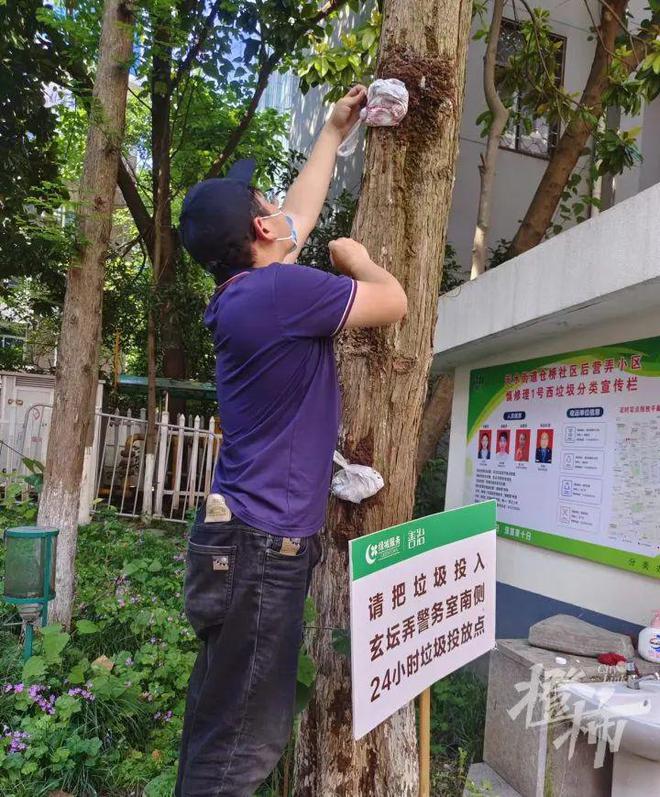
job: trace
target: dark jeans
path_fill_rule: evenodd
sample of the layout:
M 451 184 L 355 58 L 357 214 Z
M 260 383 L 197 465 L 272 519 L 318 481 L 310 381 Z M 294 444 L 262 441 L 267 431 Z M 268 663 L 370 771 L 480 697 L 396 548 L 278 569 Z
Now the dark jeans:
M 275 767 L 291 734 L 295 696 L 298 652 L 302 640 L 304 603 L 313 568 L 320 557 L 319 535 L 302 539 L 297 555 L 283 554 L 282 538 L 253 529 L 234 518 L 226 523 L 205 523 L 203 506 L 191 533 L 188 550 L 185 595 L 185 612 L 202 644 L 189 683 L 175 797 L 250 797 Z

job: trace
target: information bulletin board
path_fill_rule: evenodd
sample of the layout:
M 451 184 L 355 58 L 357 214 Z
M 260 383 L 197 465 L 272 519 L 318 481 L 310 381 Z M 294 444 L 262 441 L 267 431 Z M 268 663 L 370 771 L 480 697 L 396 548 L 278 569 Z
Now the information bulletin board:
M 471 371 L 468 414 L 467 483 L 466 502 L 496 499 L 498 506 L 498 535 L 522 543 L 570 554 L 660 579 L 660 337 L 522 361 Z

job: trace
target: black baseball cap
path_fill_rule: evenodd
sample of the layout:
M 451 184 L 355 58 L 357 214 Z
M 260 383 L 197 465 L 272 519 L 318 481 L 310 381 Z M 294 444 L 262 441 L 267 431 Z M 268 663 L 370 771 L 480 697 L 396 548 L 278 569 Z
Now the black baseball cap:
M 249 234 L 252 221 L 251 207 L 253 200 L 253 192 L 250 186 L 256 163 L 254 159 L 246 159 L 235 162 L 224 178 L 212 178 L 201 181 L 191 188 L 184 199 L 179 224 L 179 233 L 182 244 L 191 256 L 203 266 L 213 265 L 218 259 L 218 253 L 228 248 L 240 247 Z

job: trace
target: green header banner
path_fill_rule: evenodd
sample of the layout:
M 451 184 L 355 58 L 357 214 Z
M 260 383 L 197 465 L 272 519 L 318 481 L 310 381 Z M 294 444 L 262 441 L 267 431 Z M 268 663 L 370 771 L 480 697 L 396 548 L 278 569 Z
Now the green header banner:
M 470 377 L 470 398 L 468 410 L 468 440 L 470 440 L 487 418 L 498 405 L 504 402 L 511 385 L 506 382 L 506 378 L 514 370 L 521 373 L 527 373 L 557 364 L 569 366 L 581 364 L 585 359 L 604 363 L 611 359 L 617 365 L 617 370 L 633 376 L 650 377 L 660 377 L 660 337 L 645 339 L 564 353 L 548 355 L 515 363 L 510 363 L 473 370 Z M 631 367 L 634 357 L 640 357 L 641 368 L 637 369 Z M 626 366 L 620 370 L 618 366 L 623 360 Z
M 351 559 L 351 579 L 356 580 L 373 573 L 439 547 L 489 531 L 496 530 L 496 502 L 491 500 L 409 521 L 350 541 Z

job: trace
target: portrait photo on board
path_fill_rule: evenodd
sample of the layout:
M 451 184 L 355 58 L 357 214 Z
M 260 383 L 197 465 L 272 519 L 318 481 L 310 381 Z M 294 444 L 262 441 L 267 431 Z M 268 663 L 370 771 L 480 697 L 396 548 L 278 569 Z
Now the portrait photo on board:
M 552 429 L 539 429 L 537 433 L 537 440 L 536 447 L 535 462 L 540 463 L 552 463 L 552 455 L 553 437 L 554 433 Z
M 515 438 L 515 454 L 514 458 L 516 462 L 526 462 L 529 460 L 530 442 L 530 438 L 531 434 L 530 431 L 525 429 L 526 430 L 517 430 Z
M 510 430 L 500 430 L 497 432 L 496 443 L 496 454 L 501 457 L 509 456 L 510 446 Z
M 491 456 L 491 438 L 492 434 L 491 430 L 482 430 L 479 432 L 478 443 L 478 451 L 477 458 L 483 460 L 489 460 Z

